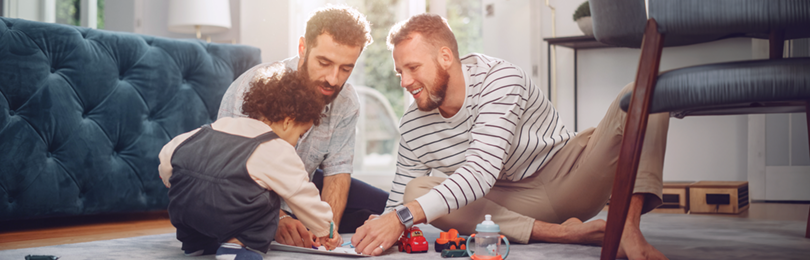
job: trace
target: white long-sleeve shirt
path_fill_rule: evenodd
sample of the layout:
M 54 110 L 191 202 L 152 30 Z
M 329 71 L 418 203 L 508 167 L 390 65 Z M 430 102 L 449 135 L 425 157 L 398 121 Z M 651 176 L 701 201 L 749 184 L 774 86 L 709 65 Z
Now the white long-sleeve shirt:
M 298 156 L 294 147 L 280 138 L 260 144 L 246 162 L 246 166 L 249 174 L 254 181 L 263 188 L 274 191 L 286 202 L 298 219 L 318 237 L 328 236 L 333 214 L 329 205 L 320 199 L 319 192 L 315 185 L 309 181 L 309 174 L 305 171 L 304 164 Z M 248 118 L 232 118 L 226 117 L 218 120 L 211 124 L 212 129 L 225 133 L 252 138 L 272 130 L 269 126 L 260 121 Z M 159 173 L 166 187 L 170 187 L 169 179 L 172 174 L 171 158 L 175 150 L 180 144 L 199 130 L 200 128 L 178 135 L 163 147 L 159 155 L 160 160 Z
M 429 222 L 484 196 L 497 180 L 518 181 L 530 177 L 541 167 L 576 134 L 567 130 L 554 107 L 544 96 L 542 92 L 520 68 L 503 60 L 479 54 L 471 54 L 460 59 L 466 86 L 466 99 L 458 113 L 449 118 L 442 117 L 437 108 L 427 112 L 418 110 L 415 103 L 411 105 L 400 121 L 401 138 L 396 172 L 386 210 L 401 204 L 404 190 L 408 182 L 414 178 L 428 175 L 432 170 L 442 172 L 450 177 L 425 195 L 416 199 L 422 207 Z

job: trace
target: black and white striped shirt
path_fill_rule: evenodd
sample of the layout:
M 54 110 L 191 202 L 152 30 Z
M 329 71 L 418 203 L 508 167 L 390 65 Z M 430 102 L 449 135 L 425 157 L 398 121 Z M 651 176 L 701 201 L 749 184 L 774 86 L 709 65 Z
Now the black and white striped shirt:
M 387 205 L 387 211 L 401 204 L 404 190 L 407 183 L 416 177 L 425 176 L 433 170 L 449 175 L 448 179 L 417 200 L 421 205 L 429 222 L 484 196 L 497 180 L 518 181 L 531 176 L 574 136 L 574 132 L 568 130 L 561 121 L 557 112 L 541 91 L 521 69 L 506 61 L 480 54 L 471 54 L 460 59 L 466 83 L 466 98 L 460 112 L 449 118 L 444 118 L 437 109 L 427 112 L 418 110 L 415 103 L 410 106 L 400 121 L 401 136 L 396 173 Z

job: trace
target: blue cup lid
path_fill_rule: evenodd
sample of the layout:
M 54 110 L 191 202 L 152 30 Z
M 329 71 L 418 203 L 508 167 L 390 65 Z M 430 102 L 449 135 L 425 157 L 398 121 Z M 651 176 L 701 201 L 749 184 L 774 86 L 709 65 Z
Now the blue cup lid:
M 491 219 L 491 215 L 487 214 L 484 221 L 476 226 L 476 232 L 490 232 L 499 233 L 500 231 L 499 225 L 495 224 Z

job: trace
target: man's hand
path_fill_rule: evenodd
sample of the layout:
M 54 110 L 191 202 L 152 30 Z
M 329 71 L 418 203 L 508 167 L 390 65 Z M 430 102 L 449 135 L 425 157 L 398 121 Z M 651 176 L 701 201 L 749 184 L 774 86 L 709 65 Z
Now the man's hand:
M 382 254 L 386 249 L 390 248 L 394 244 L 405 229 L 404 225 L 402 225 L 394 212 L 390 212 L 377 217 L 373 216 L 362 226 L 357 229 L 351 240 L 353 245 L 355 246 L 356 252 L 374 256 Z
M 313 234 L 307 230 L 307 229 L 300 221 L 287 216 L 279 221 L 277 232 L 275 236 L 275 240 L 282 244 L 295 246 L 307 248 L 311 248 L 313 243 Z
M 577 218 L 570 218 L 560 225 L 563 231 L 562 243 L 596 245 L 601 246 L 604 236 L 606 226 L 606 222 L 604 220 L 598 219 L 584 223 Z
M 364 224 L 368 223 L 368 221 L 375 219 L 380 217 L 381 216 L 376 214 L 372 214 L 370 215 L 369 215 L 368 219 L 364 221 Z

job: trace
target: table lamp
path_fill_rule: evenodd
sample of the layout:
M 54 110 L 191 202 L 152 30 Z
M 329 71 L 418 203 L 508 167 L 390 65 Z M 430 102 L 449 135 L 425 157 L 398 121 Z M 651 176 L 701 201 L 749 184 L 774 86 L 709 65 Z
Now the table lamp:
M 203 33 L 207 34 L 218 33 L 226 30 L 231 27 L 229 0 L 169 0 L 169 7 L 168 30 L 172 32 L 189 34 L 196 33 L 196 37 L 200 40 Z M 210 42 L 210 35 L 207 40 Z

